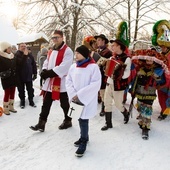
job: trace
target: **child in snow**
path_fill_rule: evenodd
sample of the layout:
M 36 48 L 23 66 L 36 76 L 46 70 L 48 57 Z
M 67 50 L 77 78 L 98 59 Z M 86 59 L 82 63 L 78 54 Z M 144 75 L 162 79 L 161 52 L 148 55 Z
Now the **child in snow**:
M 83 103 L 84 107 L 83 111 L 80 114 L 79 120 L 80 132 L 80 139 L 73 144 L 78 148 L 75 154 L 79 157 L 82 157 L 86 149 L 86 146 L 89 139 L 89 133 L 88 135 L 89 125 L 89 119 L 95 116 L 97 111 L 97 104 L 98 92 L 100 88 L 101 84 L 101 74 L 98 65 L 94 63 L 96 62 L 90 57 L 90 52 L 88 48 L 86 46 L 82 45 L 77 48 L 75 53 L 76 59 L 76 63 L 73 64 L 69 70 L 66 80 L 66 87 L 70 103 L 72 101 L 79 102 Z

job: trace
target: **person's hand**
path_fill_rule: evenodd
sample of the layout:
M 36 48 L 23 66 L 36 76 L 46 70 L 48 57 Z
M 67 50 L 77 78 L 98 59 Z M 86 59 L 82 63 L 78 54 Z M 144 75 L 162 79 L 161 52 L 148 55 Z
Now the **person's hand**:
M 59 76 L 51 69 L 52 70 L 48 70 L 44 69 L 44 71 L 43 69 L 40 75 L 42 78 L 43 79 L 51 78 Z
M 77 94 L 76 96 L 74 96 L 72 100 L 76 102 L 77 102 L 78 98 Z
M 37 74 L 33 74 L 32 78 L 33 82 L 37 77 Z

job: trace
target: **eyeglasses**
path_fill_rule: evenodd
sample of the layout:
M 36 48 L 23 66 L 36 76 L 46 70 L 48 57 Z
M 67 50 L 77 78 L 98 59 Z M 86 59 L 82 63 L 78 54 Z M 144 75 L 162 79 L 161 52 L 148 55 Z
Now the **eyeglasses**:
M 63 37 L 54 36 L 56 37 L 52 37 L 51 39 L 58 39 Z

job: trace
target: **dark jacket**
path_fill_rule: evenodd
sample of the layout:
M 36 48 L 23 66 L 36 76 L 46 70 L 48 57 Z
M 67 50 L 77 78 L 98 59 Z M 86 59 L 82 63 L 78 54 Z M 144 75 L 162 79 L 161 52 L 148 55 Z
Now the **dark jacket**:
M 1 78 L 1 80 L 2 86 L 4 90 L 8 88 L 16 86 L 16 60 L 13 56 L 13 58 L 8 58 L 5 56 L 10 54 L 4 53 L 0 53 L 0 73 L 4 72 L 2 73 L 4 73 L 8 70 L 10 70 L 10 72 L 9 77 L 5 78 Z
M 17 63 L 17 77 L 18 83 L 21 82 L 28 82 L 32 81 L 33 74 L 37 74 L 37 70 L 36 63 L 34 59 L 34 58 L 31 53 L 28 53 L 28 55 L 24 55 L 24 53 L 23 52 L 18 50 L 15 55 Z
M 98 54 L 107 59 L 108 59 L 112 56 L 112 52 L 106 47 L 105 47 L 102 49 L 98 50 Z M 105 89 L 106 87 L 107 76 L 105 76 L 105 66 L 102 66 L 101 64 L 100 69 L 102 77 L 100 78 L 102 78 L 101 89 Z

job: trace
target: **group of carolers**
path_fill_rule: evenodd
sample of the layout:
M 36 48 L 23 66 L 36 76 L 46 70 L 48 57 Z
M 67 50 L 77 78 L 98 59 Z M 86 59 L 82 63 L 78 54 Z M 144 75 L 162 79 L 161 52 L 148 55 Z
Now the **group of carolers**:
M 107 130 L 112 127 L 112 113 L 113 99 L 115 105 L 119 111 L 123 114 L 125 124 L 128 124 L 130 114 L 124 105 L 124 93 L 127 88 L 131 94 L 132 99 L 137 98 L 137 102 L 136 106 L 139 113 L 139 116 L 136 118 L 139 120 L 138 124 L 142 131 L 142 139 L 148 139 L 149 137 L 148 131 L 149 133 L 151 122 L 151 117 L 153 110 L 152 104 L 156 98 L 156 90 L 158 95 L 158 99 L 161 109 L 159 117 L 158 115 L 158 120 L 162 120 L 166 118 L 169 113 L 170 105 L 170 43 L 166 43 L 160 42 L 157 44 L 162 48 L 161 53 L 157 52 L 155 48 L 138 50 L 129 52 L 126 45 L 122 41 L 118 39 L 110 40 L 110 52 L 108 49 L 108 39 L 102 34 L 95 37 L 91 37 L 92 40 L 96 39 L 96 41 L 98 48 L 96 52 L 107 59 L 110 54 L 110 59 L 118 62 L 119 64 L 115 66 L 114 70 L 112 74 L 106 77 L 106 68 L 105 70 L 106 63 L 104 64 L 99 63 L 100 68 L 102 77 L 102 83 L 100 93 L 102 100 L 102 105 L 100 115 L 101 116 L 105 115 L 105 119 L 106 123 L 101 129 L 103 131 Z M 101 41 L 105 41 L 105 44 L 100 46 Z M 86 40 L 90 40 L 87 37 Z
M 52 103 L 55 100 L 59 100 L 64 113 L 64 121 L 59 127 L 59 129 L 66 129 L 72 127 L 71 117 L 68 116 L 69 107 L 69 103 L 72 102 L 79 104 L 84 105 L 83 111 L 80 114 L 79 120 L 80 134 L 80 138 L 73 144 L 78 148 L 75 154 L 79 157 L 83 156 L 83 155 L 86 150 L 87 143 L 89 140 L 89 119 L 95 116 L 97 109 L 97 99 L 99 95 L 101 96 L 102 104 L 100 116 L 105 116 L 105 124 L 100 130 L 105 131 L 112 127 L 112 112 L 113 100 L 118 110 L 122 113 L 124 124 L 128 123 L 130 115 L 129 111 L 125 108 L 124 101 L 125 91 L 129 88 L 129 92 L 131 93 L 132 99 L 137 98 L 137 109 L 139 113 L 138 119 L 139 119 L 138 125 L 142 130 L 142 139 L 148 139 L 148 132 L 150 129 L 153 102 L 156 98 L 156 90 L 158 90 L 158 96 L 161 109 L 159 120 L 165 119 L 170 109 L 170 57 L 170 44 L 168 35 L 163 33 L 161 37 L 158 36 L 153 43 L 155 45 L 159 45 L 162 49 L 162 53 L 158 53 L 155 49 L 148 49 L 129 52 L 127 44 L 122 39 L 118 38 L 109 41 L 103 33 L 97 36 L 89 36 L 84 38 L 83 45 L 77 47 L 75 51 L 76 63 L 73 64 L 73 51 L 63 42 L 63 32 L 60 30 L 55 30 L 52 36 L 52 39 L 54 46 L 44 63 L 40 76 L 45 80 L 42 88 L 43 102 L 41 111 L 38 123 L 34 126 L 30 126 L 31 130 L 45 132 L 45 127 Z M 118 64 L 114 65 L 113 71 L 110 75 L 106 73 L 106 69 L 108 69 L 108 61 L 112 61 Z M 154 29 L 157 30 L 157 27 L 163 24 L 166 25 L 168 21 L 162 21 L 157 24 Z M 110 41 L 110 49 L 108 45 Z M 160 35 L 159 32 L 156 34 Z
M 44 63 L 42 73 L 39 75 L 46 80 L 42 88 L 44 92 L 44 98 L 39 120 L 38 124 L 29 128 L 36 131 L 38 130 L 43 132 L 45 130 L 45 126 L 50 109 L 53 100 L 59 100 L 65 116 L 63 123 L 59 127 L 59 129 L 66 129 L 72 126 L 71 119 L 68 115 L 69 103 L 72 102 L 79 104 L 84 105 L 83 111 L 81 112 L 79 117 L 80 137 L 74 144 L 78 148 L 75 154 L 81 158 L 86 150 L 87 143 L 89 140 L 89 119 L 95 116 L 97 109 L 97 99 L 100 94 L 102 104 L 100 116 L 105 116 L 106 123 L 100 130 L 105 131 L 112 127 L 112 112 L 113 100 L 118 110 L 122 113 L 124 123 L 127 124 L 129 120 L 130 114 L 124 105 L 125 90 L 129 89 L 132 99 L 137 98 L 137 109 L 139 113 L 138 119 L 139 119 L 138 125 L 142 130 L 142 139 L 148 139 L 151 122 L 151 117 L 153 110 L 152 106 L 156 96 L 156 90 L 158 90 L 158 96 L 161 109 L 159 120 L 165 119 L 170 110 L 170 49 L 169 34 L 167 34 L 167 30 L 162 30 L 159 28 L 168 28 L 169 22 L 165 20 L 160 20 L 154 26 L 155 35 L 153 37 L 152 42 L 154 46 L 160 46 L 162 50 L 161 54 L 154 49 L 148 49 L 128 52 L 127 31 L 121 28 L 127 28 L 126 22 L 122 22 L 119 26 L 119 36 L 115 39 L 109 41 L 104 34 L 102 34 L 95 36 L 88 36 L 83 39 L 83 45 L 76 48 L 75 53 L 76 63 L 72 64 L 73 58 L 73 54 L 70 48 L 64 43 L 62 31 L 56 30 L 52 36 L 54 47 L 51 53 Z M 107 75 L 108 63 L 111 60 L 117 63 L 115 66 L 111 75 Z

